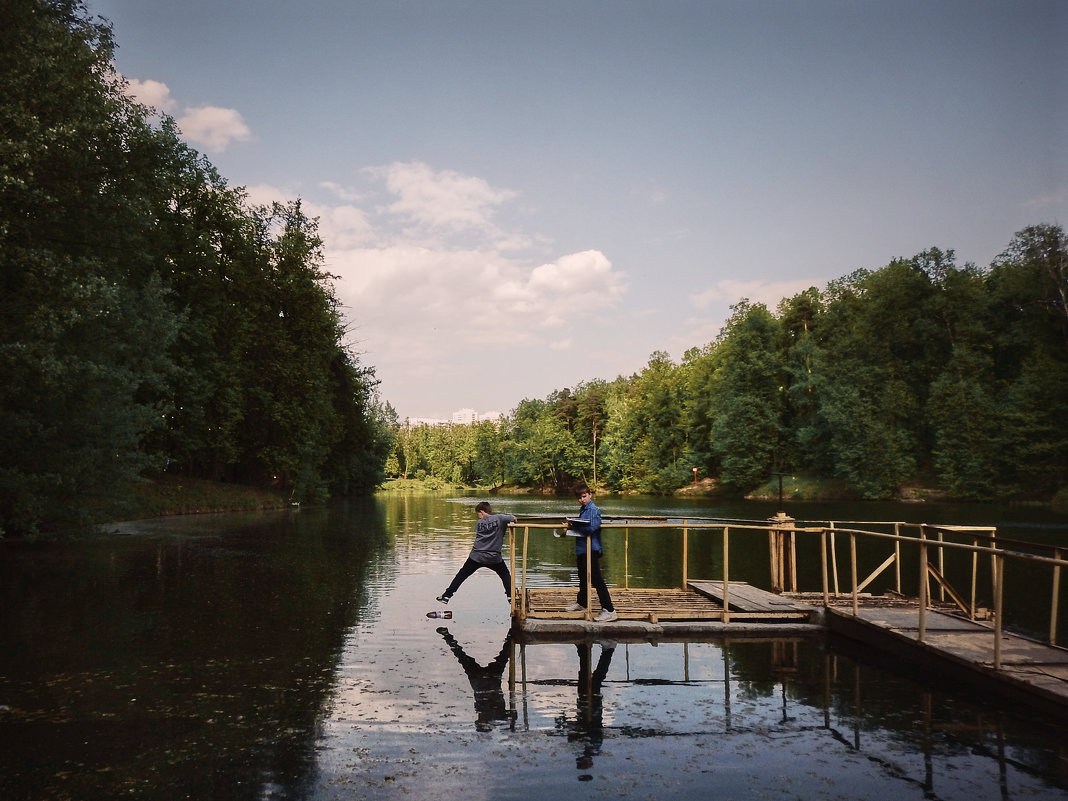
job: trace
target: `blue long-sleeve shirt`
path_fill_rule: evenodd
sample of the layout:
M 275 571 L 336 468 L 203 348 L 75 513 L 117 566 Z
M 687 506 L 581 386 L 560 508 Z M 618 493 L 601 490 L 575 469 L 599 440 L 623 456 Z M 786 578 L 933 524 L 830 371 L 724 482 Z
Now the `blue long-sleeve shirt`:
M 602 554 L 602 545 L 600 537 L 601 529 L 601 514 L 599 509 L 591 500 L 582 507 L 577 518 L 571 518 L 571 527 L 576 533 L 584 535 L 576 538 L 576 555 L 586 555 L 586 535 L 589 535 L 592 551 L 598 555 Z

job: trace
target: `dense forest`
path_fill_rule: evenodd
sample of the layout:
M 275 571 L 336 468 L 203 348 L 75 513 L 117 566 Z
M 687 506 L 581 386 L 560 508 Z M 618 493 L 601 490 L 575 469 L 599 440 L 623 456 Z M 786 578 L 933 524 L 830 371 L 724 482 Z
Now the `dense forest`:
M 741 300 L 715 342 L 688 351 L 680 364 L 657 352 L 639 374 L 557 390 L 544 400 L 525 400 L 498 425 L 399 427 L 387 473 L 468 483 L 563 488 L 581 479 L 617 490 L 668 494 L 693 481 L 693 468 L 724 491 L 743 494 L 765 483 L 775 473 L 798 473 L 837 481 L 853 498 L 891 498 L 910 481 L 939 489 L 949 497 L 968 500 L 1047 499 L 1068 494 L 1068 243 L 1061 226 L 1037 225 L 1019 231 L 988 269 L 956 264 L 953 251 L 933 249 L 834 281 L 822 292 L 813 288 L 781 302 L 776 310 Z
M 32 532 L 86 517 L 86 505 L 125 492 L 131 483 L 159 471 L 279 488 L 301 500 L 370 490 L 380 482 L 393 431 L 377 398 L 375 375 L 343 344 L 345 331 L 329 275 L 324 273 L 317 226 L 296 203 L 252 206 L 241 189 L 231 188 L 206 159 L 181 141 L 173 121 L 127 98 L 124 79 L 114 72 L 111 26 L 92 18 L 77 0 L 4 0 L 0 5 L 0 471 L 0 535 Z

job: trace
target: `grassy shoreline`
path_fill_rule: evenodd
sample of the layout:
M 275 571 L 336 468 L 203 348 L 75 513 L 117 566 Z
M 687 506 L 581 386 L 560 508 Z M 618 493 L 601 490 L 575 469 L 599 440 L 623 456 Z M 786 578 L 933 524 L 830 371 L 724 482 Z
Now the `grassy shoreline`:
M 285 509 L 292 506 L 287 495 L 280 491 L 202 479 L 162 475 L 135 485 L 121 502 L 103 503 L 94 512 L 95 522 L 102 523 L 177 515 Z M 541 495 L 555 497 L 560 493 L 517 486 L 493 487 L 456 484 L 432 479 L 389 479 L 375 493 L 451 494 L 516 495 Z M 841 482 L 800 476 L 783 476 L 782 491 L 784 501 L 840 501 L 857 499 L 849 494 Z M 894 500 L 905 502 L 933 502 L 951 500 L 935 489 L 918 486 L 904 488 Z M 725 494 L 714 480 L 705 479 L 675 491 L 674 496 L 714 498 Z M 779 493 L 778 479 L 774 478 L 747 495 L 751 500 L 776 500 Z M 1056 512 L 1068 513 L 1068 493 L 1063 492 L 1049 504 Z M 618 494 L 601 488 L 601 494 Z
M 162 475 L 131 486 L 128 494 L 120 502 L 104 504 L 94 512 L 94 518 L 102 522 L 113 522 L 117 520 L 133 520 L 175 515 L 267 510 L 287 508 L 291 505 L 285 493 L 255 487 L 187 477 Z

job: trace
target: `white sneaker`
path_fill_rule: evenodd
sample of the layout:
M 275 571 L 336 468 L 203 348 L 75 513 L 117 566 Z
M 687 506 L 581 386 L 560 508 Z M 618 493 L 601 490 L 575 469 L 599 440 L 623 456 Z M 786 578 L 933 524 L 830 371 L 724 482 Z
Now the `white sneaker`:
M 595 622 L 612 622 L 618 620 L 618 615 L 615 611 L 602 610 L 594 619 Z
M 570 612 L 576 612 L 585 611 L 585 607 L 580 604 L 576 602 L 574 602 L 565 607 L 565 611 Z

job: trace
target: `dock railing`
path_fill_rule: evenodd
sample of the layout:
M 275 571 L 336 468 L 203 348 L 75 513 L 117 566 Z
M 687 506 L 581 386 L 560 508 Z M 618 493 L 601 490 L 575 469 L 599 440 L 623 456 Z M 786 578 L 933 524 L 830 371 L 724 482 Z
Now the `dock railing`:
M 1023 564 L 1049 571 L 1050 600 L 1046 643 L 1056 646 L 1062 568 L 1068 566 L 1065 548 L 998 538 L 996 526 L 956 526 L 886 521 L 820 521 L 816 524 L 797 521 L 781 513 L 767 522 L 700 518 L 605 518 L 601 529 L 608 531 L 622 529 L 624 571 L 615 581 L 617 586 L 630 587 L 629 547 L 631 529 L 672 529 L 682 533 L 681 586 L 687 587 L 689 579 L 689 543 L 691 534 L 722 534 L 722 576 L 706 578 L 723 582 L 723 622 L 730 622 L 730 534 L 769 537 L 770 591 L 791 594 L 821 594 L 824 606 L 850 598 L 853 616 L 858 616 L 861 597 L 875 580 L 894 567 L 891 590 L 900 597 L 917 599 L 919 642 L 924 642 L 928 612 L 934 605 L 933 581 L 939 601 L 950 602 L 968 619 L 992 618 L 995 669 L 1000 669 L 1002 629 L 1005 618 L 1005 573 L 1009 564 Z M 559 530 L 562 524 L 545 521 L 519 521 L 510 527 L 510 555 L 513 580 L 512 615 L 523 620 L 528 614 L 527 571 L 530 532 Z M 948 579 L 947 558 L 959 563 L 958 554 L 970 566 L 967 591 L 962 592 Z M 886 544 L 886 558 L 861 579 L 859 550 L 862 541 L 867 552 Z M 808 552 L 798 547 L 798 541 L 816 538 L 819 544 L 819 567 L 798 571 L 798 558 Z M 992 611 L 980 606 L 981 565 L 988 560 Z M 841 539 L 848 539 L 849 589 L 843 589 L 838 563 Z M 915 557 L 919 571 L 914 584 L 902 569 L 905 558 Z M 818 573 L 821 587 L 801 588 L 798 577 Z M 522 531 L 522 543 L 517 543 L 517 532 Z M 891 529 L 877 532 L 869 527 Z

